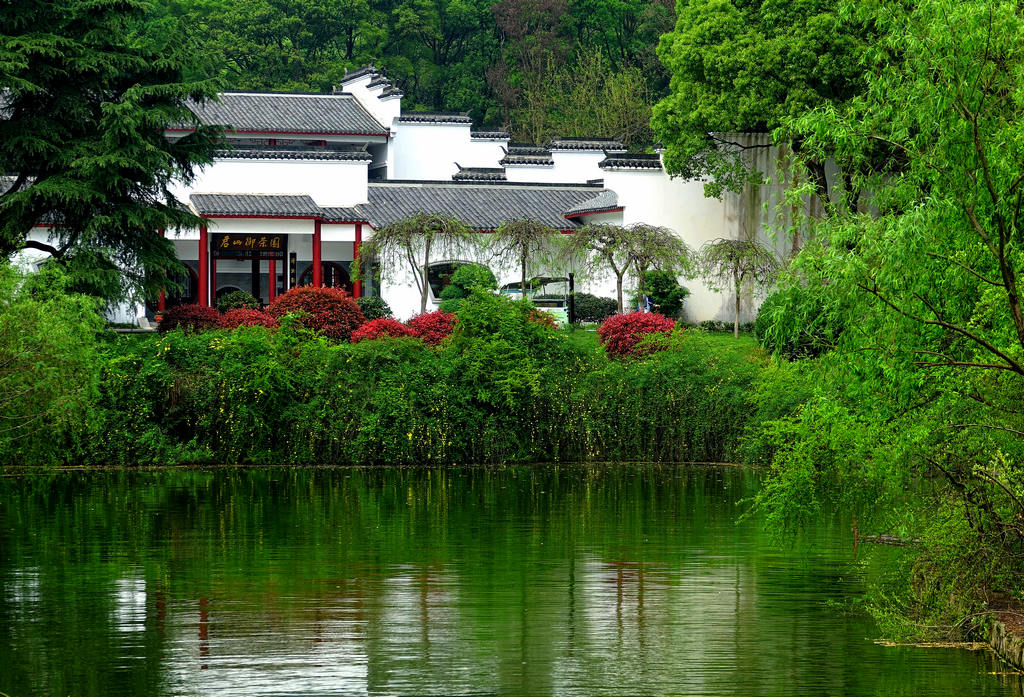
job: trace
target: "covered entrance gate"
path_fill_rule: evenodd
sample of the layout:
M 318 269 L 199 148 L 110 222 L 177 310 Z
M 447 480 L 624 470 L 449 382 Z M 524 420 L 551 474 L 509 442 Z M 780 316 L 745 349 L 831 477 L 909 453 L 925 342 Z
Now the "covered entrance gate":
M 362 239 L 364 221 L 328 216 L 309 196 L 225 194 L 191 194 L 191 205 L 206 223 L 199 228 L 195 257 L 190 256 L 185 242 L 176 242 L 180 258 L 187 262 L 193 257 L 198 278 L 198 305 L 212 306 L 221 295 L 238 290 L 249 292 L 263 303 L 268 304 L 287 289 L 303 285 L 341 287 L 356 297 L 362 296 L 362 282 L 351 280 Z

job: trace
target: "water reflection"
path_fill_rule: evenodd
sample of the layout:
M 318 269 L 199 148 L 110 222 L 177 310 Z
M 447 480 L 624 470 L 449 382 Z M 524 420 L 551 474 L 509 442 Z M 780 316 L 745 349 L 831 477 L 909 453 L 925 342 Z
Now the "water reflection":
M 564 467 L 487 470 L 281 470 L 63 474 L 0 481 L 0 653 L 0 691 L 9 694 L 174 694 L 471 694 L 558 695 L 643 694 L 748 695 L 777 694 L 1021 695 L 1020 678 L 987 674 L 1000 669 L 986 653 L 883 648 L 870 642 L 874 628 L 864 619 L 834 613 L 824 601 L 858 595 L 861 585 L 849 573 L 850 540 L 844 524 L 823 524 L 796 550 L 778 550 L 764 538 L 755 520 L 736 524 L 737 504 L 756 489 L 756 475 L 741 470 L 658 467 Z

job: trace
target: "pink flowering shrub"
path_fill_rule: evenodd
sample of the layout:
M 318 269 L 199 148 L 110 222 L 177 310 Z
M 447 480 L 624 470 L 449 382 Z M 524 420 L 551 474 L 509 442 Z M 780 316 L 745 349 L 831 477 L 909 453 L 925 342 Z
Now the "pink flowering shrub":
M 438 345 L 447 337 L 451 335 L 454 330 L 457 320 L 456 315 L 440 311 L 436 311 L 412 317 L 407 323 L 412 335 L 423 340 L 425 344 L 432 346 Z
M 164 312 L 163 317 L 159 323 L 158 328 L 160 332 L 165 332 L 180 328 L 188 332 L 197 332 L 217 328 L 220 322 L 220 313 L 216 308 L 202 306 L 195 304 L 173 306 Z
M 408 337 L 413 335 L 413 331 L 407 326 L 396 320 L 388 318 L 379 318 L 368 322 L 357 329 L 352 333 L 351 338 L 352 344 L 364 340 L 368 340 L 384 338 L 393 338 Z
M 675 321 L 657 313 L 632 312 L 634 313 L 611 315 L 598 329 L 599 340 L 611 357 L 637 356 L 648 354 L 658 349 L 651 346 L 638 347 L 639 343 L 648 336 L 659 333 L 666 335 L 672 332 L 675 326 Z
M 275 328 L 279 326 L 277 320 L 269 315 L 259 310 L 244 308 L 236 308 L 226 312 L 221 316 L 219 326 L 224 329 L 233 329 L 242 326 L 261 326 L 269 328 Z

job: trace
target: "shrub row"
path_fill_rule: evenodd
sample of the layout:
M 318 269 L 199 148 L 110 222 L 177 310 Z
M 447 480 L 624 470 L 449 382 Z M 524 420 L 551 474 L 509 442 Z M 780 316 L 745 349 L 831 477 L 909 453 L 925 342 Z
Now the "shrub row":
M 746 351 L 722 350 L 721 338 L 699 332 L 677 331 L 667 334 L 666 319 L 638 314 L 620 316 L 623 327 L 655 326 L 659 351 L 651 353 L 649 340 L 636 342 L 628 360 L 617 360 L 594 343 L 590 332 L 562 332 L 536 320 L 530 304 L 480 292 L 460 310 L 458 330 L 436 348 L 423 341 L 370 341 L 366 339 L 403 335 L 414 328 L 384 318 L 366 323 L 354 332 L 353 343 L 339 343 L 287 321 L 277 330 L 248 325 L 231 332 L 185 333 L 110 338 L 103 348 L 100 396 L 79 441 L 88 445 L 78 462 L 127 465 L 184 462 L 275 464 L 437 464 L 607 460 L 652 461 L 721 460 L 738 457 L 740 438 L 760 409 L 751 407 L 756 395 L 775 395 L 772 389 L 754 389 L 764 370 Z M 444 317 L 435 315 L 409 324 L 440 328 Z
M 182 305 L 171 308 L 165 313 L 159 325 L 161 333 L 181 329 L 187 332 L 200 332 L 212 329 L 232 329 L 242 326 L 278 327 L 280 318 L 293 314 L 301 327 L 337 341 L 361 340 L 374 338 L 408 336 L 420 338 L 429 345 L 435 346 L 452 333 L 455 323 L 454 315 L 442 312 L 429 313 L 411 319 L 408 327 L 388 318 L 392 312 L 383 300 L 371 298 L 361 303 L 354 300 L 343 290 L 331 288 L 297 287 L 281 295 L 263 312 L 251 306 L 256 300 L 250 295 L 240 291 L 227 295 L 218 303 L 223 313 L 215 308 L 196 305 Z M 366 308 L 374 318 L 366 318 L 361 308 Z

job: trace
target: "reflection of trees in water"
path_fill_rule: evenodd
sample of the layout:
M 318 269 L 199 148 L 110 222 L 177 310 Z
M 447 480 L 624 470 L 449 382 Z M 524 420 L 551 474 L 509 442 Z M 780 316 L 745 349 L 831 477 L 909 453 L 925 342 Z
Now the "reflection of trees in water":
M 314 690 L 328 682 L 348 691 L 410 692 L 427 685 L 445 685 L 448 691 L 558 692 L 579 684 L 644 686 L 675 691 L 713 679 L 702 672 L 676 683 L 667 657 L 703 654 L 712 644 L 725 682 L 760 630 L 751 622 L 762 588 L 761 560 L 754 551 L 739 562 L 738 530 L 749 535 L 757 525 L 735 526 L 736 503 L 751 492 L 756 476 L 740 471 L 654 467 L 584 467 L 429 470 L 273 470 L 59 475 L 21 487 L 0 480 L 0 496 L 9 503 L 10 555 L 0 562 L 0 580 L 31 556 L 38 568 L 38 601 L 26 613 L 51 625 L 87 611 L 91 588 L 105 598 L 106 608 L 89 616 L 104 651 L 81 663 L 77 676 L 93 675 L 96 694 L 117 694 L 125 679 L 110 669 L 134 650 L 142 659 L 131 668 L 131 684 L 161 683 L 170 692 L 225 690 Z M 2 663 L 19 666 L 21 659 L 80 651 L 81 622 L 51 641 L 50 654 L 22 641 Z M 59 664 L 36 661 L 33 670 L 50 681 Z M 15 616 L 18 632 L 39 631 Z

